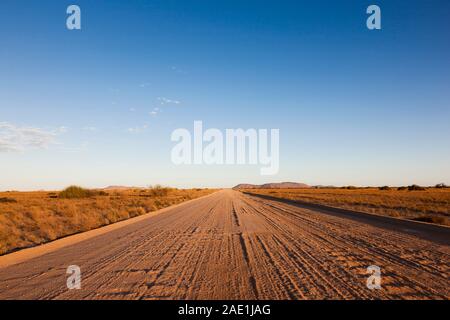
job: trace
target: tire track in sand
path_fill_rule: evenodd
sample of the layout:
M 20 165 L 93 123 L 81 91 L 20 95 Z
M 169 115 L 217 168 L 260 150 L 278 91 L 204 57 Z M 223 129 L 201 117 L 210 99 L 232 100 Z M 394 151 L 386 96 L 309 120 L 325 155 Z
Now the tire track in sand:
M 0 269 L 0 298 L 5 299 L 356 299 L 449 299 L 449 247 L 411 235 L 352 220 L 350 218 L 327 214 L 281 202 L 253 197 L 230 190 L 224 190 L 209 197 L 178 206 L 163 213 L 21 263 Z M 80 265 L 82 272 L 82 290 L 68 290 L 66 286 L 66 267 L 73 264 Z M 382 269 L 382 290 L 368 290 L 366 268 L 374 263 Z

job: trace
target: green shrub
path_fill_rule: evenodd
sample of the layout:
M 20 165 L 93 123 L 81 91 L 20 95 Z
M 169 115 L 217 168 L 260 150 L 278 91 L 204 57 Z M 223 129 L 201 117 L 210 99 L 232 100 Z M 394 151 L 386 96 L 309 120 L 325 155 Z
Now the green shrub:
M 0 203 L 17 203 L 17 200 L 16 200 L 12 198 L 7 197 L 4 197 L 0 198 Z
M 74 199 L 87 198 L 95 195 L 95 192 L 92 191 L 78 186 L 69 186 L 69 187 L 60 192 L 58 196 L 59 198 L 68 199 Z
M 412 185 L 408 186 L 408 190 L 411 191 L 422 191 L 427 189 L 425 188 L 420 186 L 413 184 L 415 185 Z
M 386 190 L 387 191 L 392 189 L 388 186 L 383 186 L 378 188 L 380 189 L 378 190 Z
M 440 184 L 436 184 L 435 188 L 440 188 L 438 189 L 444 188 L 448 188 L 448 186 L 447 185 L 443 183 L 438 183 Z

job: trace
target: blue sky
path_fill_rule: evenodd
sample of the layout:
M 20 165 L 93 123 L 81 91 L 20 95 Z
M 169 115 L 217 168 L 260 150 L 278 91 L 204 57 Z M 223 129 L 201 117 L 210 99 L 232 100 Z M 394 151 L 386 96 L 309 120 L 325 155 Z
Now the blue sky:
M 91 187 L 114 185 L 144 186 L 158 183 L 179 187 L 227 187 L 243 182 L 299 181 L 311 184 L 354 185 L 393 185 L 450 183 L 450 1 L 194 1 L 98 0 L 48 1 L 1 0 L 0 8 L 0 189 L 53 189 L 75 184 Z M 276 176 L 260 176 L 259 166 L 175 166 L 169 157 L 174 144 L 170 139 L 171 132 L 178 128 L 192 129 L 194 120 L 202 120 L 205 128 L 280 128 L 280 170 Z M 82 31 L 69 31 L 66 27 L 66 7 L 71 4 L 80 5 L 82 13 Z M 371 4 L 379 4 L 382 14 L 382 30 L 371 31 L 366 28 L 366 8 Z

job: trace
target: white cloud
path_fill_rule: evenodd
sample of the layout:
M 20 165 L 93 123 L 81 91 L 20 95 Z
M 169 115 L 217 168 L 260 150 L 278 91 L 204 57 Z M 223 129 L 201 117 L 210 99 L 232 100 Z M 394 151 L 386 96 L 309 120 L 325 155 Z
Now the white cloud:
M 170 68 L 173 72 L 181 74 L 186 74 L 187 72 L 175 66 L 171 66 Z
M 157 99 L 160 103 L 161 105 L 170 104 L 177 104 L 177 105 L 181 103 L 180 101 L 176 100 L 169 99 L 164 97 L 158 97 Z
M 146 82 L 145 83 L 141 83 L 139 86 L 139 87 L 144 88 L 145 88 L 151 85 L 150 83 Z
M 55 130 L 51 131 L 44 130 L 36 127 L 17 126 L 7 122 L 0 122 L 0 152 L 20 152 L 29 149 L 39 149 L 46 148 L 51 144 L 55 143 L 55 138 L 58 134 L 65 133 L 68 129 L 65 127 L 60 127 Z
M 148 127 L 148 125 L 146 124 L 142 126 L 139 126 L 128 128 L 127 132 L 128 131 L 130 133 L 136 134 L 144 132 Z
M 161 112 L 160 108 L 157 107 L 155 108 L 150 112 L 149 113 L 150 115 L 155 116 L 159 113 Z

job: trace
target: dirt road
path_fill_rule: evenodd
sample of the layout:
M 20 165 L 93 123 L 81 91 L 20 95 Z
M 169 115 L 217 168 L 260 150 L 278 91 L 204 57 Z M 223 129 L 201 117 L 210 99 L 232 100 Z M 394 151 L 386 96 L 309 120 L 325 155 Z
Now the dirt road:
M 9 267 L 0 268 L 0 299 L 324 299 L 403 299 L 450 298 L 449 265 L 450 247 L 446 244 L 423 239 L 407 233 L 396 231 L 335 214 L 330 214 L 276 201 L 254 197 L 225 189 L 208 197 L 190 202 L 144 220 Z M 81 268 L 82 286 L 81 290 L 68 290 L 66 286 L 68 265 L 77 265 Z M 367 266 L 375 265 L 381 268 L 381 289 L 367 289 Z

